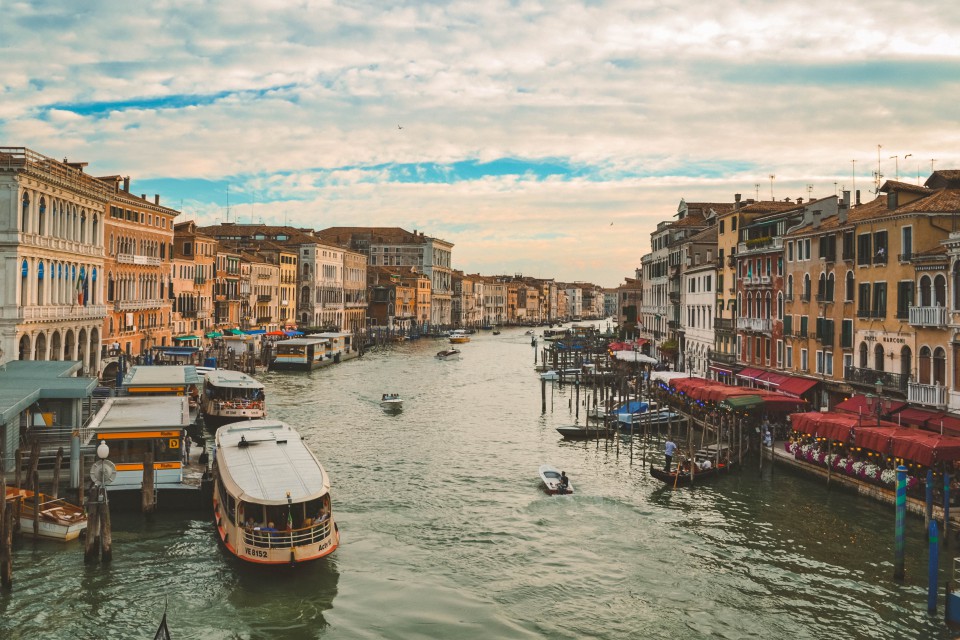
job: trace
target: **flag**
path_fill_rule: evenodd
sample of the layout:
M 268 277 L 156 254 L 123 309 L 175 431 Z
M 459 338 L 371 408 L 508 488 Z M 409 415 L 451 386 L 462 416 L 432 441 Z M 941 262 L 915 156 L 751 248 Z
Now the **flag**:
M 83 305 L 83 276 L 81 271 L 77 278 L 76 284 L 77 300 L 78 305 Z

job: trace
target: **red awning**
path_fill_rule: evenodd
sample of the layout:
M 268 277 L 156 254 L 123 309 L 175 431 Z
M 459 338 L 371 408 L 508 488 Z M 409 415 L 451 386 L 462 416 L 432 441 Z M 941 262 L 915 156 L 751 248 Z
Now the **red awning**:
M 799 432 L 844 442 L 854 438 L 859 446 L 868 446 L 861 443 L 859 434 L 862 429 L 872 428 L 880 431 L 889 430 L 898 426 L 894 423 L 882 421 L 881 426 L 877 427 L 875 421 L 864 423 L 859 416 L 838 412 L 822 412 L 812 411 L 803 413 L 795 413 L 790 416 L 792 428 Z
M 649 343 L 650 341 L 647 339 L 639 338 L 635 340 L 635 344 L 639 347 Z
M 771 391 L 759 391 L 757 394 L 764 400 L 764 409 L 773 412 L 789 412 L 801 410 L 807 405 L 807 401 L 791 396 Z
M 937 462 L 947 462 L 960 460 L 960 437 L 942 436 L 937 433 L 907 428 L 895 429 L 890 438 L 891 446 L 891 452 L 894 456 L 917 462 L 926 466 L 931 466 Z
M 788 380 L 789 376 L 774 372 L 768 371 L 762 373 L 756 378 L 756 382 L 760 382 L 768 386 L 779 387 L 784 382 Z
M 938 417 L 943 414 L 932 411 L 910 407 L 906 407 L 892 416 L 893 420 L 904 426 L 912 426 L 923 427 L 928 420 Z
M 816 385 L 818 381 L 805 378 L 795 377 L 790 376 L 787 380 L 780 384 L 777 391 L 799 397 Z
M 868 416 L 875 415 L 867 405 L 865 396 L 861 395 L 857 395 L 837 404 L 833 409 L 843 411 L 853 414 Z M 889 401 L 889 409 L 886 408 L 886 399 L 884 402 L 884 413 L 880 414 L 888 416 L 906 407 L 908 403 L 897 401 Z
M 752 368 L 745 368 L 737 374 L 737 377 L 754 380 L 765 373 L 763 370 Z

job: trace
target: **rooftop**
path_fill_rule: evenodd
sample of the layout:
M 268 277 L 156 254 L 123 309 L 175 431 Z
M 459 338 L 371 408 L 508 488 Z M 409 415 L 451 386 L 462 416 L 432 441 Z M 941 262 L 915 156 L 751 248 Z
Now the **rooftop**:
M 90 423 L 88 429 L 99 434 L 108 431 L 124 430 L 145 431 L 176 428 L 181 429 L 190 425 L 188 406 L 188 398 L 184 396 L 143 396 L 141 397 L 120 397 L 108 399 Z
M 82 378 L 74 375 L 82 369 L 82 363 L 78 361 L 26 361 L 14 360 L 0 366 L 0 425 L 7 424 L 36 401 L 42 399 L 82 399 L 90 396 L 97 385 L 97 380 L 93 378 Z

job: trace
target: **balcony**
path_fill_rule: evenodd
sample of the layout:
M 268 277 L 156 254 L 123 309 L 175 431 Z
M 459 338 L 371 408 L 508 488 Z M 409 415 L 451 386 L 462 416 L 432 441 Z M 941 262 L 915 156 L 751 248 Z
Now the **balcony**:
M 832 295 L 828 296 L 825 294 L 821 294 L 817 293 L 815 298 L 818 303 L 833 303 L 834 299 Z
M 908 263 L 912 260 L 913 254 L 911 253 L 902 253 L 898 255 L 898 261 L 901 263 Z
M 811 293 L 807 292 L 805 293 L 801 293 L 798 299 L 802 302 L 809 302 L 811 298 L 810 294 Z
M 947 402 L 947 387 L 940 385 L 921 384 L 913 382 L 909 382 L 907 400 L 911 403 L 921 404 L 941 408 L 946 408 Z
M 161 263 L 161 259 L 157 257 L 137 255 L 122 253 L 117 255 L 116 261 L 121 264 L 130 264 L 146 266 L 159 266 Z
M 784 299 L 787 302 L 793 302 L 794 300 L 794 294 L 792 293 L 789 293 L 785 294 Z
M 19 308 L 20 316 L 24 321 L 63 320 L 92 319 L 102 319 L 106 317 L 107 311 L 106 305 L 33 305 Z
M 270 273 L 258 272 L 257 274 L 257 278 L 260 279 L 268 279 L 272 276 L 271 275 Z
M 881 381 L 882 389 L 903 393 L 907 393 L 908 382 L 909 378 L 905 375 L 871 369 L 854 367 L 846 367 L 844 370 L 844 379 L 852 384 L 871 388 L 875 388 L 877 381 Z
M 680 328 L 680 324 L 679 321 L 674 320 L 670 320 L 669 322 L 668 320 L 668 327 L 669 329 L 676 330 Z
M 268 324 L 272 322 L 272 316 L 268 315 L 266 316 L 258 316 L 256 319 L 256 323 L 259 324 Z
M 114 304 L 114 311 L 119 312 L 135 311 L 139 310 L 160 308 L 166 302 L 161 299 L 142 299 L 140 300 L 130 300 L 116 301 Z
M 772 330 L 772 320 L 769 318 L 737 318 L 737 329 L 740 330 L 758 332 L 768 332 Z
M 947 324 L 947 311 L 945 307 L 934 306 L 930 307 L 925 307 L 921 306 L 917 307 L 911 306 L 908 312 L 909 320 L 909 324 L 913 326 L 930 327 L 941 327 Z
M 731 318 L 715 318 L 714 323 L 714 329 L 718 331 L 728 331 L 732 332 L 734 329 L 734 320 Z
M 263 303 L 267 303 L 271 301 L 272 299 L 272 295 L 270 294 L 259 294 L 257 297 L 257 302 Z
M 196 318 L 199 312 L 195 309 L 186 309 L 179 311 L 181 318 Z
M 736 365 L 736 354 L 732 353 L 722 353 L 714 351 L 710 354 L 711 361 L 722 364 L 731 365 Z
M 769 237 L 749 240 L 738 244 L 737 256 L 747 253 L 765 252 L 775 250 L 782 250 L 783 246 L 783 239 L 780 235 L 776 237 Z
M 680 302 L 681 295 L 679 291 L 670 291 L 668 295 L 670 301 L 676 303 Z

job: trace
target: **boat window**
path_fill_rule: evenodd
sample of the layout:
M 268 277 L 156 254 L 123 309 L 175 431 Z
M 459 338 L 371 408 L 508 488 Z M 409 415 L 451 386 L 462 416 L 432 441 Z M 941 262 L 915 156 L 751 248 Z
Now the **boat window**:
M 179 437 L 170 438 L 164 437 L 162 438 L 134 438 L 122 440 L 118 440 L 111 444 L 111 459 L 118 463 L 143 463 L 144 454 L 151 450 L 154 454 L 154 463 L 180 461 L 181 457 Z

